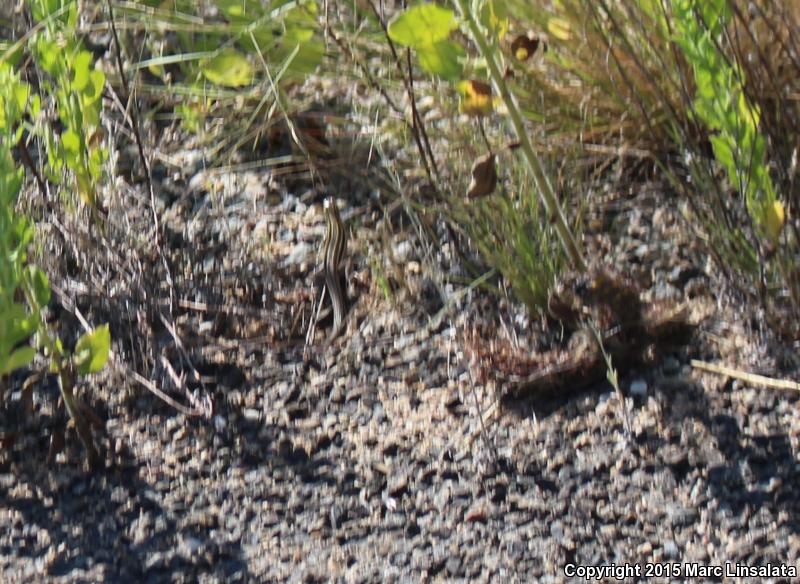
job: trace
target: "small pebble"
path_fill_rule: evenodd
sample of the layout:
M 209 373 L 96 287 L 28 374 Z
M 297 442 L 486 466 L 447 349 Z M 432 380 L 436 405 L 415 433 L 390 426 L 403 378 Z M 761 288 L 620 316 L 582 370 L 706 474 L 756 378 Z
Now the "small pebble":
M 635 396 L 642 397 L 646 396 L 648 387 L 646 381 L 642 379 L 637 379 L 631 383 L 629 391 L 631 395 Z
M 662 366 L 663 373 L 666 375 L 674 375 L 679 372 L 680 368 L 680 362 L 675 358 L 670 356 L 665 359 Z
M 665 541 L 663 547 L 664 554 L 669 558 L 677 558 L 679 554 L 679 551 L 675 542 L 675 541 L 670 539 Z
M 478 501 L 466 512 L 465 517 L 466 522 L 485 522 L 487 519 L 487 510 L 485 502 L 481 501 Z
M 198 539 L 190 536 L 185 538 L 182 543 L 181 550 L 184 556 L 189 557 L 195 556 L 199 551 L 202 546 L 202 542 Z
M 405 262 L 411 254 L 413 250 L 410 240 L 403 240 L 394 246 L 393 251 L 396 261 L 401 262 Z
M 283 260 L 282 265 L 283 267 L 298 266 L 303 263 L 306 259 L 310 257 L 315 250 L 311 245 L 305 242 L 299 242 L 293 249 L 287 257 Z
M 214 426 L 217 431 L 220 432 L 224 430 L 227 424 L 227 423 L 224 417 L 220 415 L 216 415 L 214 418 Z
M 252 408 L 246 408 L 243 413 L 246 420 L 254 422 L 260 421 L 261 413 L 259 410 Z

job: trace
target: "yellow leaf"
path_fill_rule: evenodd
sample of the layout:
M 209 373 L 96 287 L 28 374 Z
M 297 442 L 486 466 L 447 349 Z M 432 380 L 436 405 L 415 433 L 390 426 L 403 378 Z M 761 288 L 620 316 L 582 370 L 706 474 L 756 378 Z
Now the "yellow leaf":
M 459 111 L 468 115 L 475 116 L 480 116 L 487 115 L 493 111 L 494 107 L 494 103 L 491 86 L 486 82 L 478 80 L 466 80 L 458 83 L 458 90 L 461 95 L 461 100 L 459 106 Z
M 785 222 L 785 213 L 783 205 L 780 201 L 776 201 L 767 208 L 765 219 L 765 228 L 767 236 L 771 242 L 776 243 L 779 238 Z
M 77 173 L 76 175 L 77 189 L 81 200 L 89 207 L 93 209 L 97 206 L 96 196 L 96 192 L 89 178 L 86 173 Z
M 563 41 L 567 41 L 571 39 L 572 35 L 569 22 L 560 18 L 551 18 L 547 24 L 547 28 L 550 35 Z

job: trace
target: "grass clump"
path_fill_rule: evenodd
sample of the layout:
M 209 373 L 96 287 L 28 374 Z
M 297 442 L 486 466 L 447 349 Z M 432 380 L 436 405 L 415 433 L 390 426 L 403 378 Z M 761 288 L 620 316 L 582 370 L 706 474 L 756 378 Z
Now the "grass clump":
M 787 311 L 800 315 L 797 266 L 798 240 L 792 214 L 799 204 L 794 178 L 796 147 L 786 133 L 798 128 L 798 103 L 786 97 L 797 92 L 798 15 L 793 7 L 769 1 L 750 3 L 734 0 L 663 2 L 644 0 L 623 0 L 592 3 L 568 0 L 553 3 L 544 9 L 509 0 L 513 45 L 522 37 L 540 41 L 538 54 L 509 59 L 514 94 L 528 119 L 539 125 L 541 141 L 595 152 L 598 145 L 612 146 L 611 153 L 636 152 L 653 160 L 689 205 L 688 221 L 731 284 L 758 300 L 776 316 Z
M 368 81 L 378 88 L 390 109 L 404 116 L 407 127 L 417 146 L 418 168 L 428 180 L 429 200 L 416 202 L 416 208 L 435 209 L 445 217 L 450 225 L 470 239 L 486 264 L 498 270 L 507 280 L 516 295 L 535 313 L 545 310 L 547 294 L 559 271 L 567 266 L 583 267 L 582 253 L 545 169 L 552 163 L 540 155 L 528 139 L 527 129 L 503 78 L 504 57 L 495 51 L 508 26 L 504 2 L 483 2 L 479 7 L 458 3 L 451 5 L 418 5 L 388 15 L 369 1 L 355 7 L 357 35 L 347 28 L 338 29 L 333 35 L 348 51 L 359 65 L 381 48 L 375 45 L 376 33 L 383 32 L 390 69 L 376 76 L 367 71 Z M 408 109 L 399 109 L 388 80 L 400 77 Z M 484 120 L 501 121 L 494 114 L 499 107 L 508 112 L 511 122 L 508 132 L 499 125 L 487 125 Z M 512 131 L 521 156 L 501 156 Z M 440 117 L 429 122 L 420 110 L 421 101 L 432 105 Z M 472 182 L 468 188 L 462 178 L 465 164 L 472 163 Z M 497 162 L 500 158 L 506 166 L 498 173 Z
M 185 130 L 197 136 L 201 145 L 205 146 L 207 160 L 231 160 L 238 150 L 247 147 L 254 149 L 268 138 L 277 125 L 291 119 L 294 111 L 287 96 L 288 91 L 314 73 L 323 61 L 325 48 L 321 38 L 317 3 L 310 0 L 272 2 L 267 5 L 254 0 L 216 0 L 204 4 L 181 0 L 177 2 L 154 6 L 152 2 L 127 3 L 115 9 L 120 29 L 127 32 L 122 44 L 133 54 L 144 55 L 131 68 L 138 74 L 135 81 L 139 94 L 152 96 L 162 102 L 161 119 L 179 120 Z M 289 133 L 296 138 L 301 132 L 291 127 Z
M 553 225 L 548 219 L 540 200 L 532 188 L 526 187 L 531 181 L 521 166 L 515 166 L 518 176 L 513 177 L 508 188 L 503 187 L 494 195 L 472 200 L 466 200 L 460 197 L 451 197 L 449 212 L 456 225 L 471 240 L 486 263 L 497 270 L 507 281 L 516 297 L 533 313 L 542 313 L 547 305 L 548 294 L 560 273 L 569 266 L 569 260 L 560 244 Z

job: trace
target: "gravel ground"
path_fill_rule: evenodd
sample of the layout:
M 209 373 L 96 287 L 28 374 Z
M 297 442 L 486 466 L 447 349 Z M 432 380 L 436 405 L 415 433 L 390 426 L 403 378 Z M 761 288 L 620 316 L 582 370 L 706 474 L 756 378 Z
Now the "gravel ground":
M 46 463 L 49 435 L 63 418 L 55 413 L 57 388 L 49 377 L 36 385 L 32 413 L 24 414 L 18 375 L 0 419 L 0 428 L 20 433 L 0 450 L 0 580 L 5 582 L 314 581 L 373 582 L 441 580 L 556 582 L 570 580 L 569 566 L 629 566 L 655 582 L 669 563 L 674 582 L 685 580 L 689 570 L 733 564 L 797 568 L 800 540 L 797 396 L 697 372 L 689 367 L 689 358 L 722 358 L 741 367 L 774 373 L 776 354 L 760 347 L 704 276 L 705 262 L 677 233 L 672 201 L 655 191 L 643 191 L 619 213 L 617 237 L 591 239 L 592 253 L 613 257 L 627 273 L 651 280 L 650 296 L 691 300 L 707 308 L 693 344 L 668 354 L 659 366 L 621 374 L 624 403 L 606 382 L 547 401 L 535 399 L 497 406 L 495 384 L 475 384 L 461 345 L 464 331 L 481 315 L 488 321 L 515 311 L 477 293 L 461 295 L 427 272 L 420 252 L 400 229 L 393 247 L 397 264 L 384 266 L 390 280 L 403 283 L 390 301 L 379 294 L 362 247 L 351 243 L 350 292 L 360 298 L 347 332 L 324 353 L 302 354 L 307 310 L 293 335 L 278 334 L 292 326 L 294 305 L 310 307 L 316 250 L 323 228 L 319 193 L 290 196 L 259 176 L 196 176 L 183 195 L 161 194 L 160 204 L 175 240 L 182 239 L 188 276 L 176 275 L 176 286 L 198 303 L 213 304 L 213 290 L 224 287 L 244 313 L 186 309 L 177 318 L 178 329 L 207 384 L 215 408 L 211 419 L 188 417 L 173 410 L 116 370 L 97 378 L 84 398 L 106 422 L 106 470 L 90 473 L 82 467 L 83 452 L 73 431 L 52 464 Z M 379 240 L 369 192 L 339 199 L 345 219 Z M 115 351 L 127 359 L 137 345 L 124 340 L 117 322 Z M 157 352 L 168 352 L 169 336 L 156 330 Z M 435 255 L 443 273 L 453 273 L 444 250 Z M 138 213 L 118 200 L 112 214 Z

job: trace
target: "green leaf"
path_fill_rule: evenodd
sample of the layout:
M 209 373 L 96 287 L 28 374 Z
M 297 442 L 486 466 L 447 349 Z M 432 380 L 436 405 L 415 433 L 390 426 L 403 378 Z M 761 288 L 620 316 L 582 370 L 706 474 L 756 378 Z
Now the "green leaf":
M 175 111 L 181 121 L 183 127 L 190 133 L 198 134 L 201 129 L 202 116 L 200 107 L 196 104 L 189 104 L 185 103 L 176 106 Z
M 58 76 L 58 70 L 62 67 L 59 58 L 63 53 L 56 42 L 44 37 L 42 34 L 34 37 L 32 44 L 37 62 L 45 71 L 56 77 Z
M 400 14 L 389 23 L 388 34 L 392 40 L 402 45 L 417 49 L 430 46 L 447 39 L 449 35 L 458 25 L 453 11 L 434 4 L 422 4 L 411 8 Z
M 482 5 L 480 12 L 481 23 L 498 39 L 502 39 L 508 31 L 508 9 L 507 2 L 501 1 L 489 0 Z
M 106 324 L 95 328 L 92 332 L 84 334 L 78 339 L 75 349 L 74 361 L 78 371 L 82 375 L 99 372 L 104 366 L 108 359 L 110 351 L 110 334 L 108 325 Z
M 30 86 L 23 82 L 17 80 L 12 90 L 16 101 L 16 109 L 15 113 L 20 114 L 24 109 L 30 93 Z
M 4 131 L 11 130 L 14 123 L 8 120 L 7 111 L 6 100 L 4 96 L 0 95 L 0 131 Z
M 734 176 L 736 167 L 733 157 L 733 152 L 729 141 L 725 135 L 716 135 L 710 137 L 710 140 L 715 157 L 726 170 L 730 176 Z
M 31 12 L 35 21 L 40 22 L 61 8 L 64 4 L 63 0 L 38 0 L 31 2 Z
M 422 69 L 432 74 L 437 75 L 447 80 L 452 81 L 459 79 L 462 73 L 462 66 L 459 60 L 464 57 L 465 53 L 461 46 L 449 41 L 443 41 L 427 47 L 417 49 L 417 55 Z
M 730 17 L 730 10 L 725 0 L 705 0 L 696 3 L 703 19 L 705 27 L 713 36 L 720 34 L 724 26 L 728 21 Z
M 251 84 L 253 79 L 253 67 L 244 55 L 232 48 L 227 48 L 222 50 L 219 54 L 202 65 L 202 71 L 205 77 L 211 82 L 215 84 L 227 87 L 239 87 Z
M 91 70 L 92 54 L 87 51 L 80 51 L 75 57 L 73 61 L 73 89 L 78 92 L 82 92 L 89 82 L 89 74 Z
M 29 346 L 25 346 L 17 349 L 13 352 L 4 363 L 0 364 L 0 376 L 8 374 L 17 369 L 28 365 L 33 359 L 35 355 L 35 350 Z
M 21 60 L 24 54 L 24 45 L 20 43 L 12 52 L 11 50 L 15 43 L 14 41 L 8 40 L 2 40 L 0 43 L 0 60 L 1 60 L 14 66 L 17 66 Z
M 13 226 L 14 236 L 16 241 L 17 249 L 22 254 L 32 239 L 34 234 L 34 227 L 30 220 L 25 217 L 18 217 Z
M 210 53 L 217 50 L 228 39 L 221 34 L 208 32 L 196 32 L 179 29 L 176 33 L 181 46 L 192 52 L 206 52 Z M 194 69 L 194 63 L 190 61 L 186 62 L 179 62 L 181 67 L 185 69 Z
M 68 154 L 77 155 L 80 151 L 81 146 L 80 143 L 80 138 L 76 132 L 72 130 L 68 130 L 63 132 L 61 137 L 63 146 L 65 150 Z
M 288 59 L 292 59 L 286 67 L 286 71 L 282 77 L 284 79 L 303 77 L 314 72 L 320 63 L 324 55 L 324 45 L 316 39 L 312 39 L 308 41 L 293 45 L 285 45 L 272 52 L 271 56 L 274 61 L 283 63 Z
M 93 104 L 101 97 L 105 79 L 104 73 L 98 69 L 92 69 L 89 74 L 88 78 L 88 82 L 82 92 L 82 98 L 83 104 L 87 106 Z
M 28 267 L 28 276 L 32 286 L 34 297 L 39 307 L 47 306 L 50 300 L 51 294 L 51 290 L 49 285 L 49 281 L 45 273 L 37 267 L 32 265 Z
M 11 347 L 29 338 L 35 330 L 38 323 L 38 319 L 36 314 L 28 314 L 22 304 L 18 303 L 14 303 L 6 309 L 2 315 L 5 322 L 5 328 L 2 340 L 7 346 Z
M 276 44 L 276 35 L 279 39 L 280 35 L 273 31 L 274 26 L 272 21 L 267 20 L 265 24 L 258 26 L 252 30 L 252 35 L 244 35 L 238 40 L 237 44 L 243 48 L 246 52 L 255 54 L 260 53 L 264 54 L 269 52 Z
M 258 18 L 263 15 L 263 9 L 258 1 L 252 0 L 216 0 L 215 4 L 229 22 L 233 24 L 249 24 Z
M 768 206 L 763 214 L 764 229 L 768 237 L 773 243 L 777 243 L 785 222 L 785 213 L 783 205 L 780 201 L 775 201 Z
M 314 31 L 313 29 L 296 26 L 286 30 L 286 31 L 282 38 L 282 42 L 292 46 L 303 43 L 310 40 L 314 36 Z
M 0 150 L 0 170 L 2 170 L 2 174 L 0 174 L 0 203 L 7 205 L 13 205 L 16 201 L 22 185 L 24 169 L 20 166 L 16 169 L 12 170 L 15 165 L 10 151 L 7 147 L 3 150 Z

